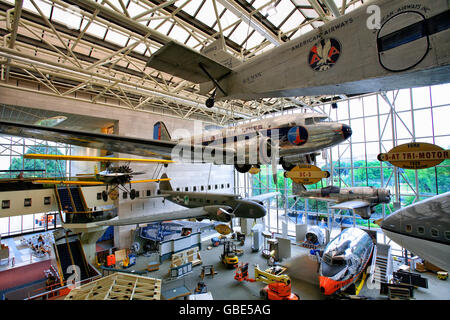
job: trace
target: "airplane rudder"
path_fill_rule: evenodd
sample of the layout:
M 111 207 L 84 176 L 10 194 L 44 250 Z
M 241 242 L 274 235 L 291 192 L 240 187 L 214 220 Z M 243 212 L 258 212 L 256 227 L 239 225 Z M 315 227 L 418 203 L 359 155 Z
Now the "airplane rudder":
M 160 185 L 159 186 L 161 191 L 171 191 L 173 190 L 171 185 L 170 181 L 160 181 Z M 168 177 L 166 173 L 163 173 L 161 177 L 161 179 L 167 179 Z
M 170 141 L 171 139 L 171 137 L 168 131 L 166 126 L 163 121 L 159 121 L 154 124 L 153 133 L 153 139 L 156 140 L 161 140 Z

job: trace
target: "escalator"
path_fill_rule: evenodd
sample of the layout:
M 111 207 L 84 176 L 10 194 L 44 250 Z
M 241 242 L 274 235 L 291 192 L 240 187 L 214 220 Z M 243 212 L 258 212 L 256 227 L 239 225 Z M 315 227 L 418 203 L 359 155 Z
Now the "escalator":
M 87 279 L 97 274 L 93 268 L 88 263 L 80 240 L 78 234 L 71 234 L 67 231 L 62 231 L 57 236 L 55 232 L 54 250 L 56 255 L 56 261 L 61 280 L 66 281 L 74 278 L 75 271 L 77 274 L 77 280 L 82 281 Z

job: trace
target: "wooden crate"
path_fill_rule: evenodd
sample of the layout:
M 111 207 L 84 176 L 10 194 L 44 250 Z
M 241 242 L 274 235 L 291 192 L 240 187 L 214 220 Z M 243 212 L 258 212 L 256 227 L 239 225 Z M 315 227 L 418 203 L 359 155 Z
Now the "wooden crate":
M 202 263 L 202 261 L 198 247 L 197 247 L 186 250 L 182 251 L 181 251 L 172 255 L 171 268 L 178 267 L 187 263 L 191 262 L 193 267 Z
M 65 298 L 65 300 L 161 300 L 161 291 L 162 281 L 158 279 L 135 275 L 120 273 L 115 273 L 95 281 L 81 286 L 70 291 L 70 292 Z

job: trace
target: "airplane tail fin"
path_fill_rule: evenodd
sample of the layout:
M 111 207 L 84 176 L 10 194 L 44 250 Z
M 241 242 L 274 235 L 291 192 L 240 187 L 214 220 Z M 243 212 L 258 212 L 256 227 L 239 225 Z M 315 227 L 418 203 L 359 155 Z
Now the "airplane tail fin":
M 173 190 L 171 185 L 170 182 L 171 181 L 161 181 L 159 184 L 160 190 L 163 191 L 171 191 Z M 161 177 L 161 179 L 167 179 L 168 177 L 166 173 L 163 173 Z
M 223 38 L 219 38 L 214 41 L 209 45 L 203 48 L 200 52 L 204 55 L 213 60 L 229 68 L 229 69 L 233 69 L 242 64 L 242 61 L 234 56 L 230 53 L 226 51 L 226 46 L 225 42 Z
M 164 122 L 160 121 L 159 121 L 154 124 L 153 137 L 154 140 L 161 140 L 170 141 L 171 139 L 171 137 Z

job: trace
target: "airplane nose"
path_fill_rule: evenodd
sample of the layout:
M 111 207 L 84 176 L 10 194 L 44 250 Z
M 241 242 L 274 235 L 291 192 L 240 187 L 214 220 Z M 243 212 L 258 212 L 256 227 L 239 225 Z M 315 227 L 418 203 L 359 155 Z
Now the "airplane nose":
M 344 124 L 343 126 L 342 124 L 342 134 L 345 140 L 349 138 L 352 134 L 352 130 L 350 126 Z

